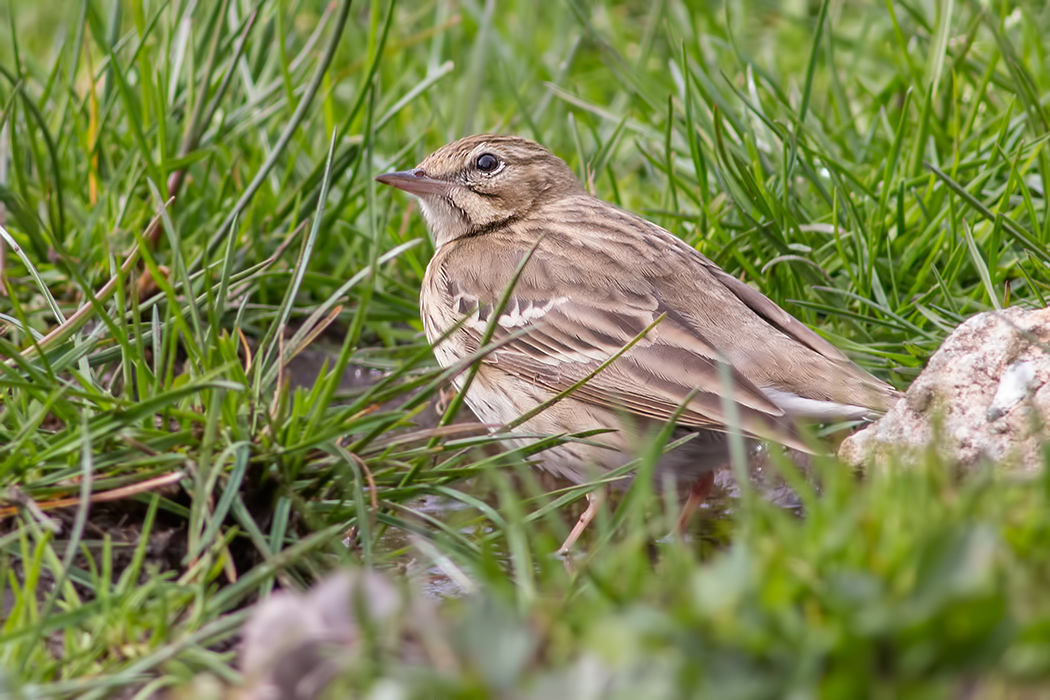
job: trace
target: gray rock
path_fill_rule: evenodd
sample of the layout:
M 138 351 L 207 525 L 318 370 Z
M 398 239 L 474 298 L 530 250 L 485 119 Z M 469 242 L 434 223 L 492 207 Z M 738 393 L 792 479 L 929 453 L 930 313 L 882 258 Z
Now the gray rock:
M 1031 472 L 1043 465 L 1043 444 L 1050 435 L 1046 424 L 1050 417 L 1050 309 L 1011 309 L 975 315 L 957 328 L 932 357 L 928 365 L 907 391 L 906 397 L 878 421 L 843 441 L 838 456 L 853 467 L 884 465 L 893 454 L 915 453 L 934 443 L 945 461 L 963 470 L 972 470 L 986 461 Z
M 330 684 L 361 653 L 363 637 L 368 634 L 372 643 L 404 659 L 420 661 L 437 623 L 434 611 L 427 601 L 410 599 L 407 592 L 383 575 L 369 570 L 342 570 L 333 574 L 305 592 L 277 591 L 259 603 L 243 629 L 240 667 L 247 683 L 237 696 L 241 700 L 315 700 L 323 695 Z

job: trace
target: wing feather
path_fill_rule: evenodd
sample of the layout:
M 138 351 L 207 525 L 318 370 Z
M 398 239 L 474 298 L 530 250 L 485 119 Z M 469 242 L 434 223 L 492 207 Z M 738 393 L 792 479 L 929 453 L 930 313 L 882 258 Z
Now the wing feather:
M 724 430 L 729 420 L 725 412 L 725 396 L 737 404 L 741 430 L 749 436 L 774 439 L 805 449 L 778 406 L 698 335 L 665 309 L 600 308 L 566 297 L 553 304 L 530 301 L 514 296 L 498 323 L 491 341 L 499 346 L 485 360 L 505 371 L 559 394 L 582 380 L 624 349 L 652 323 L 658 322 L 645 336 L 572 394 L 576 399 L 624 410 L 652 419 L 669 420 L 677 414 L 679 424 L 700 429 Z M 488 323 L 471 318 L 463 325 L 471 351 L 476 350 Z M 513 339 L 511 335 L 527 324 L 530 332 Z M 732 380 L 726 387 L 723 372 Z

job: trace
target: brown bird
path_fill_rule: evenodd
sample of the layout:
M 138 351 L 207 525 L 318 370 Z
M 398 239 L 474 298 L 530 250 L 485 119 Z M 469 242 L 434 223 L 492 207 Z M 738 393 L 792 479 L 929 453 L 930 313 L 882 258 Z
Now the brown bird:
M 541 467 L 578 483 L 628 463 L 669 420 L 676 420 L 676 433 L 694 433 L 694 438 L 659 458 L 654 474 L 656 488 L 670 484 L 680 493 L 689 492 L 680 525 L 711 490 L 715 470 L 729 463 L 727 404 L 735 408 L 736 427 L 747 439 L 770 440 L 811 453 L 795 432 L 796 422 L 862 418 L 887 411 L 900 394 L 853 363 L 840 351 L 752 287 L 726 273 L 705 256 L 659 226 L 588 194 L 565 162 L 535 142 L 514 136 L 472 135 L 438 149 L 412 170 L 384 174 L 375 179 L 417 196 L 437 250 L 426 271 L 420 298 L 422 320 L 440 366 L 449 367 L 476 352 L 491 325 L 493 349 L 484 356 L 464 398 L 482 422 L 505 424 L 585 379 L 617 353 L 623 353 L 572 393 L 515 428 L 512 444 L 527 445 L 538 435 L 569 435 L 600 428 L 614 429 L 591 440 L 566 442 L 541 453 Z M 598 499 L 594 497 L 561 549 L 567 552 L 597 511 Z M 511 283 L 510 297 L 495 320 L 493 314 Z M 462 391 L 465 372 L 453 380 Z

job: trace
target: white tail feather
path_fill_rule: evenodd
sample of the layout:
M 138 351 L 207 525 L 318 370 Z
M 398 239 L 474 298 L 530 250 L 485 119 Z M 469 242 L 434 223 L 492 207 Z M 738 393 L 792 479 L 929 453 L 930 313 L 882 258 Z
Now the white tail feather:
M 823 422 L 846 420 L 870 419 L 876 417 L 878 413 L 866 407 L 821 400 L 806 398 L 790 392 L 764 386 L 761 391 L 790 417 Z

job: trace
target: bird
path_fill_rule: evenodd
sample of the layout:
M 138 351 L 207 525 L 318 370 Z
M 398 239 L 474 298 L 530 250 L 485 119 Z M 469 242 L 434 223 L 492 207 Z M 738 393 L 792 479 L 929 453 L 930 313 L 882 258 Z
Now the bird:
M 458 366 L 481 353 L 468 386 L 469 371 L 460 371 L 452 381 L 481 422 L 505 426 L 549 403 L 510 431 L 510 446 L 525 446 L 544 435 L 570 436 L 605 429 L 588 440 L 567 440 L 540 453 L 539 467 L 579 484 L 628 464 L 672 420 L 674 435 L 692 438 L 657 459 L 653 486 L 686 495 L 679 527 L 710 493 L 716 471 L 730 463 L 730 431 L 738 431 L 750 446 L 770 441 L 810 453 L 815 449 L 800 437 L 799 423 L 870 419 L 885 412 L 902 396 L 895 388 L 859 367 L 841 351 L 746 282 L 732 276 L 692 246 L 660 226 L 588 193 L 567 163 L 537 142 L 513 135 L 481 134 L 459 139 L 432 152 L 413 169 L 384 173 L 374 179 L 415 196 L 434 243 L 434 251 L 421 284 L 420 311 L 426 337 L 441 368 Z M 593 491 L 587 507 L 558 552 L 568 553 L 598 511 L 601 491 Z M 627 488 L 630 477 L 616 481 L 616 488 Z

